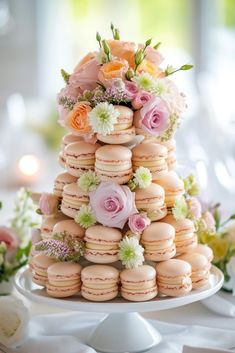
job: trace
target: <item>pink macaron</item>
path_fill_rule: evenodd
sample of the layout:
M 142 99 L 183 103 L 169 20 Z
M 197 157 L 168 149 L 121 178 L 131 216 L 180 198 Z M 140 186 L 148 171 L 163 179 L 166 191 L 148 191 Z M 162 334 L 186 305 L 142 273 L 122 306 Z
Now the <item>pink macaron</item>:
M 175 168 L 177 164 L 176 153 L 176 143 L 174 139 L 163 142 L 158 142 L 160 143 L 167 148 L 167 156 L 166 160 L 168 167 L 169 172 Z
M 41 253 L 34 255 L 32 262 L 33 262 L 33 274 L 32 281 L 37 284 L 43 286 L 45 286 L 48 278 L 47 275 L 47 271 L 48 267 L 57 262 L 53 259 L 43 254 L 39 254 Z
M 53 228 L 52 237 L 56 237 L 58 238 L 62 237 L 62 239 L 64 239 L 76 241 L 81 241 L 84 237 L 85 233 L 85 229 L 83 228 L 73 220 L 72 219 L 68 219 L 68 220 L 61 221 L 55 224 L 55 226 Z
M 184 184 L 183 180 L 180 179 L 177 174 L 173 172 L 169 172 L 169 173 L 153 181 L 164 188 L 165 192 L 165 201 L 167 208 L 171 208 L 174 206 L 175 202 L 181 198 L 185 191 L 184 188 Z
M 182 296 L 188 294 L 192 290 L 191 271 L 191 267 L 189 263 L 185 261 L 177 259 L 172 259 L 165 261 L 161 262 L 156 265 L 157 277 L 157 284 L 159 292 L 164 295 L 175 297 Z
M 66 215 L 69 217 L 74 218 L 75 215 L 82 205 L 87 205 L 89 202 L 89 197 L 87 193 L 78 187 L 77 183 L 71 183 L 73 184 L 66 185 L 63 190 L 62 196 L 61 211 Z
M 123 270 L 120 274 L 121 286 L 121 294 L 124 299 L 131 301 L 146 301 L 154 298 L 157 294 L 156 275 L 156 270 L 151 266 L 147 265 L 143 265 L 136 268 Z
M 52 234 L 54 225 L 60 221 L 65 220 L 69 219 L 68 218 L 66 215 L 61 212 L 59 212 L 52 216 L 43 216 L 42 223 L 40 228 L 41 232 L 41 235 L 42 239 L 47 239 L 52 237 Z
M 114 228 L 107 227 L 99 225 L 94 225 L 86 230 L 84 241 L 85 239 L 85 251 L 84 256 L 87 260 L 92 262 L 97 263 L 105 264 L 114 262 L 119 260 L 118 259 L 119 243 L 122 238 L 122 233 L 118 229 Z
M 56 178 L 54 182 L 54 186 L 53 193 L 60 198 L 62 197 L 62 194 L 64 186 L 75 182 L 77 181 L 77 178 L 66 172 L 62 173 L 60 173 Z
M 209 246 L 201 244 L 197 244 L 196 246 L 188 250 L 188 252 L 191 252 L 200 254 L 205 256 L 210 263 L 212 262 L 214 256 L 213 253 L 212 249 Z
M 118 294 L 119 272 L 116 268 L 106 265 L 92 265 L 84 268 L 81 273 L 82 286 L 81 291 L 82 296 L 87 300 L 99 302 L 113 300 Z

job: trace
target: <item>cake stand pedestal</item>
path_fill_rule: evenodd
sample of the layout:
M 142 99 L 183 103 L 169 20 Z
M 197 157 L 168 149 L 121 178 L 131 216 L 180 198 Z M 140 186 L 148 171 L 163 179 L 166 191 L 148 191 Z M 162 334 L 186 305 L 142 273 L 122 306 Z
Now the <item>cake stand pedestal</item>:
M 56 306 L 65 309 L 86 312 L 96 312 L 108 314 L 94 329 L 86 343 L 98 352 L 111 353 L 136 353 L 145 352 L 154 347 L 161 341 L 161 334 L 154 328 L 138 313 L 142 312 L 159 311 L 178 307 L 207 298 L 217 292 L 221 287 L 223 283 L 223 275 L 221 271 L 213 266 L 211 272 L 209 283 L 204 287 L 200 289 L 194 290 L 185 296 L 176 298 L 162 297 L 158 297 L 146 302 L 129 302 L 121 298 L 117 298 L 109 302 L 100 303 L 90 302 L 78 296 L 65 299 L 58 299 L 49 297 L 44 288 L 38 286 L 32 282 L 30 273 L 27 267 L 23 268 L 16 273 L 15 281 L 15 285 L 18 291 L 30 300 L 48 305 Z

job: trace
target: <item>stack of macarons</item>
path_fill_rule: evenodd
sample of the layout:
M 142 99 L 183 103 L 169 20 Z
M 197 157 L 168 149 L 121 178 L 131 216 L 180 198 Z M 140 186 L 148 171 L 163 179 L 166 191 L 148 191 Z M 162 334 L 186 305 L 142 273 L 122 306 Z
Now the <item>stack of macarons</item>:
M 32 276 L 32 281 L 37 284 L 41 286 L 45 286 L 48 280 L 47 273 L 47 271 L 48 267 L 57 262 L 53 259 L 43 254 L 39 253 L 33 257 Z
M 98 144 L 93 144 L 85 142 L 76 142 L 70 144 L 66 147 L 64 151 L 66 168 L 68 172 L 69 173 L 74 176 L 77 177 L 81 176 L 84 172 L 91 170 L 94 170 L 95 158 L 95 154 L 96 150 L 101 146 Z
M 131 124 L 133 124 L 133 112 L 130 108 L 123 106 L 116 105 L 115 104 L 114 109 L 118 111 L 119 115 L 117 119 L 117 123 L 115 124 L 114 125 L 114 130 L 108 134 L 104 135 L 100 134 L 97 134 L 97 138 L 98 140 L 108 144 L 122 144 L 130 142 L 135 136 L 135 127 Z
M 176 201 L 180 199 L 183 195 L 185 191 L 184 188 L 184 183 L 175 172 L 169 172 L 169 173 L 159 178 L 154 180 L 154 182 L 163 187 L 165 191 L 165 202 L 168 209 L 168 212 L 170 212 Z
M 64 168 L 66 167 L 65 163 L 66 163 L 65 155 L 64 151 L 66 146 L 71 143 L 78 142 L 79 142 L 83 141 L 82 137 L 80 137 L 71 133 L 67 133 L 69 134 L 64 135 L 62 139 L 61 148 L 61 150 L 58 157 L 58 160 L 61 167 Z
M 156 143 L 141 143 L 132 149 L 132 157 L 133 169 L 134 171 L 141 166 L 149 169 L 152 175 L 152 179 L 154 180 L 168 172 L 168 168 L 166 160 L 167 156 L 167 149 L 166 147 Z
M 132 162 L 131 160 L 132 154 L 130 149 L 126 147 L 118 145 L 106 145 L 97 149 L 95 155 L 95 170 L 97 175 L 101 181 L 112 181 L 118 184 L 125 184 L 131 179 L 132 175 Z
M 62 173 L 60 173 L 56 178 L 54 182 L 54 187 L 53 192 L 57 197 L 62 198 L 62 195 L 64 186 L 69 185 L 67 184 L 75 183 L 77 180 L 78 179 L 74 176 L 66 172 Z
M 87 193 L 78 187 L 77 183 L 72 183 L 67 185 L 63 188 L 61 210 L 63 213 L 69 217 L 74 218 L 75 215 L 82 205 L 87 205 L 89 202 L 89 198 L 88 193 Z
M 149 187 L 143 188 L 137 188 L 135 191 L 135 200 L 136 208 L 137 208 L 139 212 L 146 212 L 148 217 L 153 221 L 155 221 L 159 220 L 163 218 L 167 215 L 167 209 L 165 203 L 165 193 L 163 188 L 159 185 L 152 183 L 151 183 Z

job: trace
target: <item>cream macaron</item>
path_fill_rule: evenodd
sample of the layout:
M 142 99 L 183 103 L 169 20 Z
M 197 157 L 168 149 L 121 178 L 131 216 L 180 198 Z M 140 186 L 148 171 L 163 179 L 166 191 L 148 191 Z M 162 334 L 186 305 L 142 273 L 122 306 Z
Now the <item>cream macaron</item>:
M 177 164 L 176 153 L 176 143 L 174 139 L 163 142 L 158 142 L 167 148 L 167 156 L 166 160 L 168 167 L 169 172 L 175 168 Z
M 157 261 L 164 261 L 170 259 L 175 256 L 176 252 L 174 241 L 175 235 L 175 231 L 174 227 L 169 224 L 161 222 L 152 222 L 143 232 L 141 238 L 141 243 L 145 249 L 144 255 L 146 260 Z
M 48 267 L 47 271 L 48 281 L 46 285 L 46 289 L 48 294 L 53 297 L 58 298 L 63 298 L 72 296 L 76 294 L 80 291 L 81 287 L 81 272 L 82 268 L 80 264 L 74 263 L 58 262 Z
M 54 186 L 53 193 L 60 198 L 62 198 L 62 194 L 64 186 L 75 182 L 77 181 L 77 178 L 74 176 L 66 172 L 62 172 L 64 173 L 60 173 L 56 178 L 54 182 Z
M 194 289 L 199 288 L 204 286 L 208 283 L 210 271 L 210 263 L 205 256 L 197 253 L 188 253 L 177 257 L 177 259 L 179 259 L 183 260 L 187 262 L 191 265 L 192 273 L 191 272 L 192 288 Z
M 61 211 L 66 215 L 69 217 L 74 218 L 75 215 L 82 205 L 87 205 L 89 202 L 89 197 L 87 193 L 78 187 L 77 183 L 72 183 L 70 184 L 65 186 L 63 190 L 62 196 Z
M 67 145 L 71 143 L 85 141 L 82 138 L 82 137 L 77 136 L 71 133 L 67 133 L 69 134 L 64 135 L 62 139 L 61 148 L 61 150 L 58 157 L 58 161 L 60 165 L 62 168 L 66 168 L 66 160 L 64 150 Z
M 132 126 L 133 120 L 133 113 L 132 109 L 129 108 L 124 106 L 114 105 L 114 109 L 118 111 L 119 115 L 117 119 L 117 123 L 115 124 L 114 125 L 114 130 L 110 133 L 105 135 L 99 134 L 97 134 L 97 139 L 105 143 L 112 144 L 121 144 L 130 142 L 135 136 L 135 128 L 136 127 Z
M 107 227 L 99 225 L 95 225 L 88 228 L 85 233 L 85 248 L 84 257 L 89 261 L 95 263 L 105 264 L 114 262 L 119 260 L 118 259 L 119 243 L 122 238 L 122 233 L 118 229 L 114 228 Z
M 96 173 L 101 181 L 113 181 L 119 184 L 125 184 L 131 179 L 132 175 L 132 164 L 131 160 L 132 154 L 129 148 L 123 146 L 117 145 L 105 145 L 96 150 L 96 154 L 95 169 Z
M 164 295 L 175 297 L 182 296 L 188 294 L 192 289 L 191 272 L 191 268 L 190 264 L 185 261 L 177 259 L 172 259 L 165 261 L 161 262 L 156 265 L 157 277 L 157 284 L 159 292 Z
M 166 160 L 167 156 L 167 148 L 160 144 L 154 143 L 141 143 L 132 149 L 132 157 L 133 169 L 134 171 L 141 166 L 149 169 L 152 175 L 153 180 L 160 176 L 165 174 L 168 172 L 168 168 Z
M 147 215 L 152 221 L 156 221 L 161 219 L 165 217 L 167 213 L 167 211 L 165 203 L 165 193 L 163 188 L 159 185 L 152 183 L 151 183 L 149 187 L 145 188 L 137 188 L 135 191 L 135 203 L 137 208 L 140 212 L 142 211 L 147 213 Z
M 147 265 L 143 265 L 136 268 L 123 270 L 120 274 L 121 286 L 121 294 L 124 299 L 131 301 L 146 301 L 152 299 L 157 296 L 156 274 L 156 270 L 151 266 Z
M 184 184 L 183 180 L 180 179 L 177 174 L 173 172 L 169 172 L 169 173 L 153 181 L 164 188 L 165 192 L 165 201 L 167 208 L 172 208 L 177 200 L 181 198 L 185 191 L 184 188 Z
M 55 224 L 55 225 L 53 228 L 52 237 L 58 236 L 62 235 L 65 238 L 69 238 L 72 240 L 76 241 L 80 241 L 84 238 L 85 234 L 85 229 L 83 228 L 73 220 L 72 219 L 68 219 L 68 220 L 61 221 Z
M 87 300 L 99 302 L 113 300 L 118 294 L 119 272 L 116 268 L 106 265 L 92 265 L 84 268 L 81 273 L 82 286 L 81 291 L 82 296 Z
M 197 253 L 205 256 L 210 263 L 211 263 L 214 257 L 212 249 L 208 246 L 203 244 L 197 244 L 196 246 L 188 250 L 189 253 Z
M 68 217 L 64 214 L 62 212 L 58 212 L 58 213 L 52 216 L 43 216 L 42 221 L 41 228 L 40 226 L 42 240 L 43 239 L 47 239 L 52 237 L 52 234 L 54 225 L 60 221 L 68 219 Z
M 96 150 L 101 146 L 98 144 L 93 144 L 85 142 L 77 142 L 69 144 L 64 151 L 66 163 L 66 168 L 69 173 L 74 176 L 78 177 L 82 175 L 82 173 L 83 173 L 90 170 L 94 170 L 95 158 L 95 154 Z
M 32 281 L 37 284 L 43 286 L 45 286 L 48 279 L 47 275 L 47 271 L 48 267 L 57 262 L 53 259 L 43 254 L 35 254 L 32 261 L 33 263 L 33 267 L 32 265 L 33 270 L 32 273 L 33 271 Z
M 169 223 L 171 225 L 175 228 L 175 240 L 176 250 L 177 254 L 182 254 L 194 249 L 197 244 L 197 236 L 195 232 L 194 222 L 189 219 L 185 218 L 186 219 L 177 220 L 172 216 L 174 215 L 167 215 L 163 220 L 163 222 Z

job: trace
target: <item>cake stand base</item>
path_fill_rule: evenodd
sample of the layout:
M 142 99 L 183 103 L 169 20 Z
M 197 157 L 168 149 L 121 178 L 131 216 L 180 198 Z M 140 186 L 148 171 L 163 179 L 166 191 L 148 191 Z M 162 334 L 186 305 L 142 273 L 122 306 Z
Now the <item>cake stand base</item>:
M 104 353 L 121 353 L 125 352 L 132 353 L 136 353 L 145 352 L 157 345 L 161 340 L 161 334 L 154 328 L 140 315 L 134 312 L 135 313 L 129 313 L 111 314 L 105 317 L 98 325 L 92 333 L 87 343 L 91 347 L 95 349 L 96 351 Z

